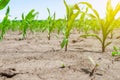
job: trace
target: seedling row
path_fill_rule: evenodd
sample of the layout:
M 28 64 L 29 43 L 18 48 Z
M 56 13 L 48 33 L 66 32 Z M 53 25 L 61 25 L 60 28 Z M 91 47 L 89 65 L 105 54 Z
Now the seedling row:
M 0 23 L 0 40 L 3 40 L 5 35 L 8 31 L 18 31 L 23 34 L 21 36 L 21 40 L 26 39 L 26 35 L 28 31 L 33 32 L 31 33 L 40 32 L 47 32 L 47 39 L 50 40 L 52 35 L 51 34 L 51 33 L 56 32 L 57 36 L 58 35 L 62 33 L 63 35 L 64 36 L 62 41 L 61 42 L 61 48 L 65 48 L 65 52 L 66 51 L 68 50 L 69 42 L 69 38 L 73 30 L 75 30 L 79 33 L 77 34 L 82 33 L 82 35 L 80 34 L 80 38 L 94 37 L 95 38 L 100 42 L 101 46 L 101 52 L 105 52 L 106 48 L 112 43 L 112 39 L 114 35 L 114 33 L 113 33 L 115 29 L 119 29 L 120 27 L 120 17 L 116 17 L 120 10 L 120 2 L 117 4 L 115 8 L 113 8 L 112 4 L 112 0 L 107 0 L 106 7 L 105 9 L 106 13 L 104 18 L 101 18 L 100 15 L 96 9 L 90 3 L 86 2 L 81 2 L 71 5 L 67 4 L 65 0 L 63 0 L 64 6 L 65 4 L 66 12 L 65 17 L 63 18 L 56 19 L 56 13 L 52 14 L 49 8 L 45 9 L 48 11 L 48 16 L 46 20 L 40 20 L 37 18 L 39 13 L 33 9 L 29 11 L 25 16 L 24 12 L 21 16 L 22 20 L 17 20 L 17 16 L 12 20 L 9 19 L 10 11 L 10 7 L 7 8 L 6 12 L 4 17 Z M 9 2 L 11 0 L 1 0 L 0 3 L 0 10 L 4 9 Z M 113 55 L 118 54 L 119 54 L 118 50 L 114 46 L 115 51 Z M 108 41 L 109 36 L 111 39 L 109 40 Z

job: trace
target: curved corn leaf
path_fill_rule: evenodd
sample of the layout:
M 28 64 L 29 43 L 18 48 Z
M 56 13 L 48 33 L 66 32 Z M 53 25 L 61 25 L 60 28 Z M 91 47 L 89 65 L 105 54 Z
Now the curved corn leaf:
M 36 11 L 33 9 L 26 15 L 25 19 L 31 21 L 29 20 L 33 20 L 38 13 L 39 12 L 33 13 Z
M 88 8 L 90 8 L 94 13 L 99 20 L 100 18 L 100 17 L 97 11 L 93 8 L 91 4 L 87 2 L 81 2 L 78 4 L 83 4 L 88 6 Z
M 9 2 L 11 0 L 0 0 L 0 10 L 4 8 L 5 6 L 6 8 L 6 6 Z
M 93 8 L 91 4 L 87 2 L 81 2 L 78 4 L 84 4 L 88 6 L 88 7 L 92 9 Z
M 96 15 L 99 20 L 100 18 L 100 17 L 97 11 L 98 10 L 92 9 L 95 14 Z
M 83 37 L 83 38 L 91 36 L 97 38 L 102 44 L 103 41 L 102 40 L 98 35 L 94 34 L 84 34 L 86 35 L 82 35 L 79 37 Z
M 96 18 L 97 17 L 92 14 L 86 14 L 92 18 Z
M 78 5 L 76 4 L 75 3 L 74 8 L 75 10 L 79 10 L 80 12 L 80 9 Z
M 113 42 L 109 42 L 105 44 L 105 48 L 112 43 Z

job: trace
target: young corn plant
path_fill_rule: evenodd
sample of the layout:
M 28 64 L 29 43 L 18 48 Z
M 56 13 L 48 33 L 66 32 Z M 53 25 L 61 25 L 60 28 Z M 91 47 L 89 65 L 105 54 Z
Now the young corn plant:
M 96 71 L 98 66 L 100 65 L 94 61 L 92 57 L 89 56 L 88 58 L 94 66 L 90 73 L 89 77 L 90 75 L 90 77 L 93 76 Z
M 64 0 L 64 4 L 66 8 L 66 23 L 64 35 L 64 38 L 61 44 L 61 48 L 65 47 L 65 51 L 67 51 L 68 44 L 68 40 L 70 35 L 71 30 L 73 27 L 73 23 L 79 14 L 80 10 L 77 4 L 73 5 L 74 6 L 69 6 L 66 2 L 65 0 Z
M 112 55 L 113 57 L 119 55 L 120 57 L 120 48 L 115 46 L 113 46 L 113 50 L 114 49 L 112 53 Z
M 47 20 L 40 20 L 38 25 L 40 25 L 38 27 L 39 31 L 44 32 L 46 30 L 46 26 Z
M 56 26 L 57 32 L 57 34 L 61 34 L 59 33 L 62 32 L 64 30 L 65 26 L 65 21 L 66 23 L 65 19 L 58 19 L 57 21 L 56 19 L 56 24 L 57 28 Z
M 86 23 L 87 20 L 86 15 L 87 11 L 88 13 L 88 8 L 86 8 L 85 12 L 84 12 L 81 11 L 80 15 L 81 13 L 79 20 L 78 19 L 78 24 L 77 29 L 79 29 L 80 30 L 86 34 L 88 33 L 89 28 Z
M 120 47 L 113 46 L 112 56 L 113 56 L 115 61 L 119 61 L 120 59 Z
M 47 30 L 48 34 L 48 40 L 52 39 L 51 38 L 51 32 L 53 32 L 56 26 L 55 27 L 56 19 L 55 21 L 56 16 L 55 12 L 52 17 L 50 11 L 50 10 L 48 7 L 47 10 L 49 15 L 47 19 L 46 24 L 44 27 L 44 30 Z
M 10 24 L 9 15 L 10 8 L 8 7 L 4 18 L 3 19 L 0 26 L 1 32 L 0 36 L 0 40 L 2 40 L 5 34 L 8 29 Z
M 0 36 L 0 40 L 3 39 L 4 33 L 5 35 L 6 27 L 9 23 L 7 22 L 9 22 L 8 18 L 9 14 L 9 6 L 6 12 L 6 14 L 4 18 L 0 24 L 1 32 Z M 6 7 L 10 0 L 0 0 L 0 10 L 4 9 Z
M 22 15 L 22 23 L 20 27 L 20 31 L 21 29 L 23 33 L 23 35 L 22 39 L 25 39 L 26 38 L 26 34 L 29 27 L 30 28 L 32 22 L 38 14 L 39 13 L 34 11 L 36 10 L 32 9 L 26 16 L 23 14 Z
M 97 11 L 93 8 L 91 4 L 87 2 L 80 2 L 80 4 L 84 4 L 85 5 L 93 11 L 93 14 L 90 14 L 92 18 L 97 20 L 100 25 L 100 27 L 102 32 L 102 36 L 101 38 L 98 34 L 94 34 L 82 35 L 82 37 L 88 36 L 92 36 L 97 38 L 100 42 L 102 46 L 102 52 L 105 52 L 106 47 L 112 43 L 110 42 L 108 42 L 107 39 L 108 36 L 111 32 L 112 31 L 114 30 L 115 26 L 112 26 L 113 23 L 117 14 L 120 10 L 120 2 L 118 3 L 114 9 L 113 8 L 111 4 L 111 0 L 109 0 L 107 1 L 106 10 L 106 16 L 104 20 L 101 19 Z
M 20 20 L 17 20 L 17 17 L 12 20 L 11 21 L 10 29 L 13 31 L 18 31 L 21 24 Z

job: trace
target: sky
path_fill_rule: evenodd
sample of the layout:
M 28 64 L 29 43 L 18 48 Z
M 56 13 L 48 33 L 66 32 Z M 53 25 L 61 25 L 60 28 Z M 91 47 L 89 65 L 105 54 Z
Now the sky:
M 46 19 L 48 15 L 47 8 L 49 8 L 51 12 L 52 15 L 55 11 L 56 15 L 56 17 L 59 18 L 64 18 L 65 14 L 66 10 L 65 12 L 65 7 L 63 1 L 64 0 L 11 0 L 7 6 L 11 7 L 10 8 L 10 19 L 15 19 L 13 18 L 17 17 L 17 19 L 21 19 L 21 17 L 22 13 L 27 14 L 31 9 L 35 9 L 36 12 L 39 12 L 38 18 L 41 19 Z M 101 17 L 104 17 L 105 15 L 105 8 L 107 0 L 67 0 L 65 1 L 69 4 L 72 4 L 84 1 L 86 1 L 92 4 L 95 9 L 99 12 Z M 0 21 L 4 16 L 5 12 L 7 8 L 7 7 L 5 8 L 4 9 L 0 11 Z M 120 0 L 113 0 L 112 1 L 112 3 L 114 7 L 116 3 L 117 4 L 118 1 L 120 1 Z

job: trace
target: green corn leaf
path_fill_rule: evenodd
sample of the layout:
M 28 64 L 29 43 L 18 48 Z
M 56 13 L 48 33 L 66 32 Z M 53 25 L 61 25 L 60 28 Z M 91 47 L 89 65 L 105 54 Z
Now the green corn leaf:
M 40 13 L 38 12 L 32 14 L 32 19 L 36 19 L 34 18 Z
M 81 2 L 78 4 L 84 4 L 88 6 L 88 8 L 90 8 L 94 13 L 99 20 L 100 18 L 98 12 L 94 9 L 93 8 L 91 4 L 87 2 Z
M 107 9 L 106 14 L 107 24 L 105 25 L 111 25 L 109 24 L 113 22 L 115 17 L 120 10 L 120 2 L 117 4 L 114 10 L 112 9 L 111 0 L 108 0 L 106 8 L 106 11 Z
M 7 15 L 3 18 L 2 23 L 4 25 L 6 25 L 8 20 L 8 15 Z
M 66 8 L 67 18 L 69 17 L 69 8 L 65 0 L 64 0 L 64 4 Z
M 120 55 L 120 52 L 114 52 L 116 51 L 112 52 L 112 56 L 114 57 L 115 56 Z
M 100 17 L 98 13 L 95 9 L 92 9 L 95 14 L 96 15 L 99 20 L 100 18 Z
M 114 51 L 116 51 L 117 53 L 118 49 L 116 46 L 115 46 L 113 46 Z
M 77 13 L 71 15 L 71 17 L 68 21 L 68 22 L 65 34 L 66 36 L 67 37 L 68 37 L 73 26 L 72 25 L 75 19 L 79 14 L 79 10 Z
M 8 21 L 9 23 L 9 18 L 8 20 L 10 8 L 8 7 L 6 11 L 6 14 L 2 21 L 2 24 L 5 25 L 9 24 Z
M 48 7 L 47 10 L 50 17 L 50 11 Z
M 84 35 L 82 35 L 79 37 L 85 38 L 89 36 L 88 34 Z
M 83 38 L 91 36 L 97 38 L 102 44 L 102 40 L 98 35 L 94 34 L 84 34 L 86 35 L 82 35 L 79 37 L 83 37 Z
M 61 44 L 61 48 L 63 48 L 67 43 L 68 45 L 68 39 L 66 38 L 64 38 Z
M 8 15 L 10 11 L 10 8 L 8 6 L 6 13 L 6 15 Z
M 85 13 L 84 12 L 82 13 L 81 14 L 79 21 L 79 22 L 83 23 L 81 22 L 84 21 L 85 17 Z
M 74 10 L 79 10 L 80 12 L 80 9 L 78 5 L 76 3 L 74 6 Z
M 5 6 L 6 8 L 6 6 L 9 2 L 11 0 L 0 0 L 0 10 L 4 8 Z
M 85 13 L 88 13 L 88 9 L 89 10 L 87 6 Z
M 81 2 L 78 4 L 84 4 L 88 6 L 88 7 L 92 9 L 93 8 L 91 4 L 87 2 Z
M 56 13 L 54 13 L 53 16 L 53 21 L 55 21 L 56 17 Z
M 113 42 L 109 42 L 105 44 L 105 48 L 106 47 L 112 43 Z
M 120 55 L 120 50 L 119 52 L 120 49 L 115 46 L 113 46 L 114 52 L 113 50 L 112 55 L 113 57 L 117 55 Z
M 92 14 L 86 14 L 89 16 L 94 19 L 97 18 Z
M 109 19 L 110 21 L 113 13 L 113 9 L 111 4 L 111 0 L 109 0 L 107 1 L 106 10 L 106 16 L 108 23 L 109 21 Z
M 116 55 L 120 55 L 120 52 L 117 52 Z
M 22 13 L 22 20 L 26 19 L 24 17 L 24 13 Z
M 79 11 L 75 12 L 77 13 L 72 14 L 70 20 L 68 20 L 68 25 L 67 29 L 70 30 L 71 30 L 72 26 L 73 23 L 76 18 L 79 14 Z
M 112 56 L 114 57 L 117 53 L 118 52 L 112 52 Z
M 1 23 L 2 24 L 1 29 L 0 40 L 2 40 L 4 36 L 4 35 L 8 29 L 8 25 L 10 24 L 10 20 L 8 19 L 9 15 L 9 6 L 8 9 L 6 11 L 7 14 L 5 15 Z
M 116 15 L 120 10 L 120 1 L 115 8 L 113 12 L 113 16 L 117 16 Z
M 33 9 L 26 15 L 25 19 L 30 21 L 33 20 L 38 13 L 39 12 L 33 13 L 36 11 Z

